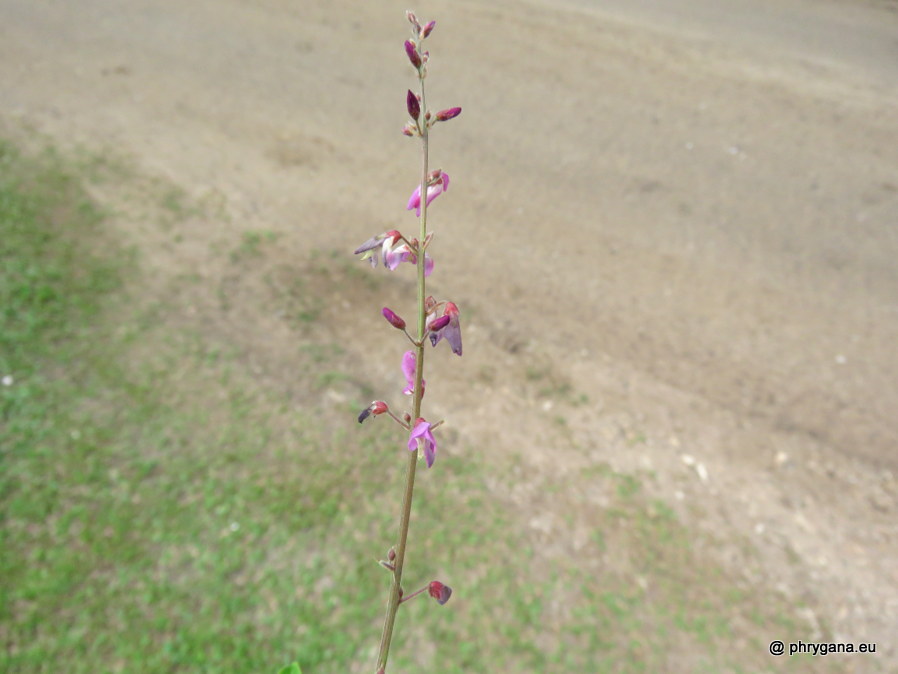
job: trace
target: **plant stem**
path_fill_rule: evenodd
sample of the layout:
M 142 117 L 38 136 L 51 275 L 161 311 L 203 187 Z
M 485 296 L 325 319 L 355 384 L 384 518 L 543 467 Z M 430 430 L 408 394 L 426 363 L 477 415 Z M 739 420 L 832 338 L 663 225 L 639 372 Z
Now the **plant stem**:
M 423 77 L 419 73 L 421 121 L 423 129 L 422 134 L 422 175 L 420 189 L 420 205 L 421 209 L 419 242 L 417 254 L 417 316 L 418 338 L 415 349 L 416 353 L 416 363 L 412 423 L 413 430 L 415 422 L 421 415 L 421 405 L 423 394 L 424 347 L 426 318 L 425 309 L 426 288 L 425 283 L 425 260 L 423 246 L 427 233 L 426 224 L 429 130 L 423 117 L 426 107 Z M 406 482 L 399 527 L 399 538 L 394 563 L 393 580 L 390 588 L 376 668 L 376 672 L 384 672 L 386 668 L 397 611 L 401 600 L 401 584 L 410 520 L 418 455 L 418 451 L 410 452 L 407 465 Z

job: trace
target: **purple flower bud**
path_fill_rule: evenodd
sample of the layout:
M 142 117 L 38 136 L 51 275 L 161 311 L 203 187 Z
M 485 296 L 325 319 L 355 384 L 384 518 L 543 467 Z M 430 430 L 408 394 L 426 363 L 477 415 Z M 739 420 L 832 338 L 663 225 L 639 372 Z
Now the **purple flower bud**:
M 414 26 L 416 31 L 420 33 L 421 27 L 415 14 L 411 10 L 407 10 L 406 15 L 409 22 Z
M 382 313 L 385 319 L 394 327 L 401 330 L 406 327 L 406 323 L 403 319 L 385 306 L 382 310 Z
M 445 327 L 450 323 L 451 317 L 447 315 L 438 318 L 433 321 L 429 328 L 433 332 L 437 332 Z
M 420 116 L 420 103 L 416 95 L 410 90 L 407 91 L 407 109 L 409 114 L 414 120 L 418 120 Z
M 407 55 L 411 63 L 416 69 L 420 69 L 422 65 L 422 61 L 415 44 L 412 40 L 406 40 L 404 44 Z
M 436 113 L 436 121 L 447 121 L 456 117 L 461 113 L 462 109 L 461 107 L 454 107 L 452 108 L 443 110 Z
M 420 31 L 420 35 L 421 39 L 427 38 L 430 34 L 435 26 L 436 21 L 429 21 Z
M 438 581 L 432 581 L 430 584 L 428 589 L 430 596 L 437 600 L 440 605 L 444 605 L 449 599 L 452 593 L 452 591 L 450 587 Z

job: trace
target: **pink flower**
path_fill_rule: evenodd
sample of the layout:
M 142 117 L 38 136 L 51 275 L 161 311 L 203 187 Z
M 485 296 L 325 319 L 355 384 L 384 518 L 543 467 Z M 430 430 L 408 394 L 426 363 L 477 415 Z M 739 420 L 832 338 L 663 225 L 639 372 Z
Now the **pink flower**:
M 416 367 L 416 356 L 415 352 L 410 350 L 405 353 L 402 360 L 401 367 L 407 383 L 406 388 L 402 391 L 406 395 L 412 395 L 414 391 Z M 421 385 L 422 387 L 422 397 L 427 383 L 422 379 Z
M 362 254 L 361 260 L 369 260 L 372 267 L 377 267 L 379 253 L 383 254 L 384 266 L 391 271 L 396 269 L 401 262 L 417 263 L 417 256 L 412 252 L 407 243 L 400 243 L 403 239 L 401 233 L 396 230 L 389 230 L 368 240 L 355 250 L 353 254 Z M 429 276 L 433 272 L 434 262 L 429 255 L 425 253 L 425 276 Z
M 408 246 L 404 244 L 384 254 L 384 265 L 391 271 L 396 269 L 401 262 L 408 262 L 414 265 L 417 264 L 417 256 L 411 252 Z M 433 259 L 425 252 L 425 277 L 429 277 L 433 270 L 434 264 Z
M 402 238 L 401 233 L 396 230 L 389 230 L 368 240 L 355 250 L 353 254 L 362 254 L 362 260 L 368 259 L 372 267 L 376 267 L 378 262 L 378 249 L 379 247 L 384 255 L 384 263 L 387 264 L 387 257 L 393 250 Z
M 443 315 L 438 317 L 436 313 L 432 314 L 427 320 L 428 326 L 431 331 L 430 336 L 431 344 L 435 347 L 439 341 L 445 337 L 451 348 L 454 353 L 460 356 L 462 355 L 462 342 L 461 338 L 458 307 L 453 302 L 446 302 L 443 311 Z
M 425 460 L 428 468 L 432 466 L 434 462 L 437 447 L 436 442 L 431 430 L 431 424 L 427 422 L 422 418 L 418 418 L 410 435 L 408 446 L 409 451 L 417 451 L 420 442 L 424 451 Z
M 426 204 L 429 206 L 432 201 L 443 192 L 448 190 L 449 182 L 449 177 L 447 173 L 439 171 L 437 176 L 428 182 Z M 419 185 L 412 194 L 407 205 L 407 210 L 416 209 L 416 216 L 420 217 L 421 213 L 421 190 Z

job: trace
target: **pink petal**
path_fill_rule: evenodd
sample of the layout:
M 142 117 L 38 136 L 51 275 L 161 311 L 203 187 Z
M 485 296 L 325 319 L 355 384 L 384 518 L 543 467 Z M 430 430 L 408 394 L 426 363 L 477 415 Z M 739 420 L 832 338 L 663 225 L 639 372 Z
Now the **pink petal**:
M 401 368 L 408 385 L 403 391 L 404 394 L 410 395 L 413 391 L 416 363 L 416 357 L 415 352 L 410 350 L 405 353 L 402 359 Z
M 417 207 L 420 211 L 420 185 L 417 186 L 413 192 L 408 202 L 407 207 L 407 211 Z

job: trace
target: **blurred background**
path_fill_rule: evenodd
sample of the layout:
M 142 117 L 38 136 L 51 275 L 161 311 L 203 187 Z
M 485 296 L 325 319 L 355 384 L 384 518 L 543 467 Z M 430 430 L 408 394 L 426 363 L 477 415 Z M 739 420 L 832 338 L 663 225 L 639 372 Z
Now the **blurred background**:
M 405 576 L 408 590 L 438 578 L 455 589 L 446 607 L 421 599 L 400 612 L 390 672 L 887 672 L 897 668 L 898 350 L 898 4 L 892 0 L 454 1 L 413 6 L 423 20 L 436 19 L 427 87 L 432 110 L 462 105 L 462 116 L 433 130 L 430 160 L 451 175 L 451 188 L 429 210 L 436 267 L 428 288 L 459 305 L 466 353 L 460 360 L 441 344 L 428 359 L 426 417 L 444 419 L 435 466 L 420 473 Z M 407 3 L 300 0 L 86 1 L 0 0 L 0 298 L 0 443 L 2 450 L 4 671 L 98 672 L 270 672 L 295 659 L 309 672 L 368 672 L 374 663 L 389 576 L 376 564 L 394 542 L 404 476 L 404 438 L 382 417 L 359 427 L 354 418 L 375 397 L 402 409 L 401 341 L 379 315 L 383 305 L 410 319 L 415 301 L 412 268 L 390 272 L 356 261 L 351 251 L 375 233 L 417 226 L 404 206 L 419 177 L 418 145 L 400 133 L 414 76 L 404 53 Z M 876 643 L 876 653 L 772 658 L 768 643 Z

